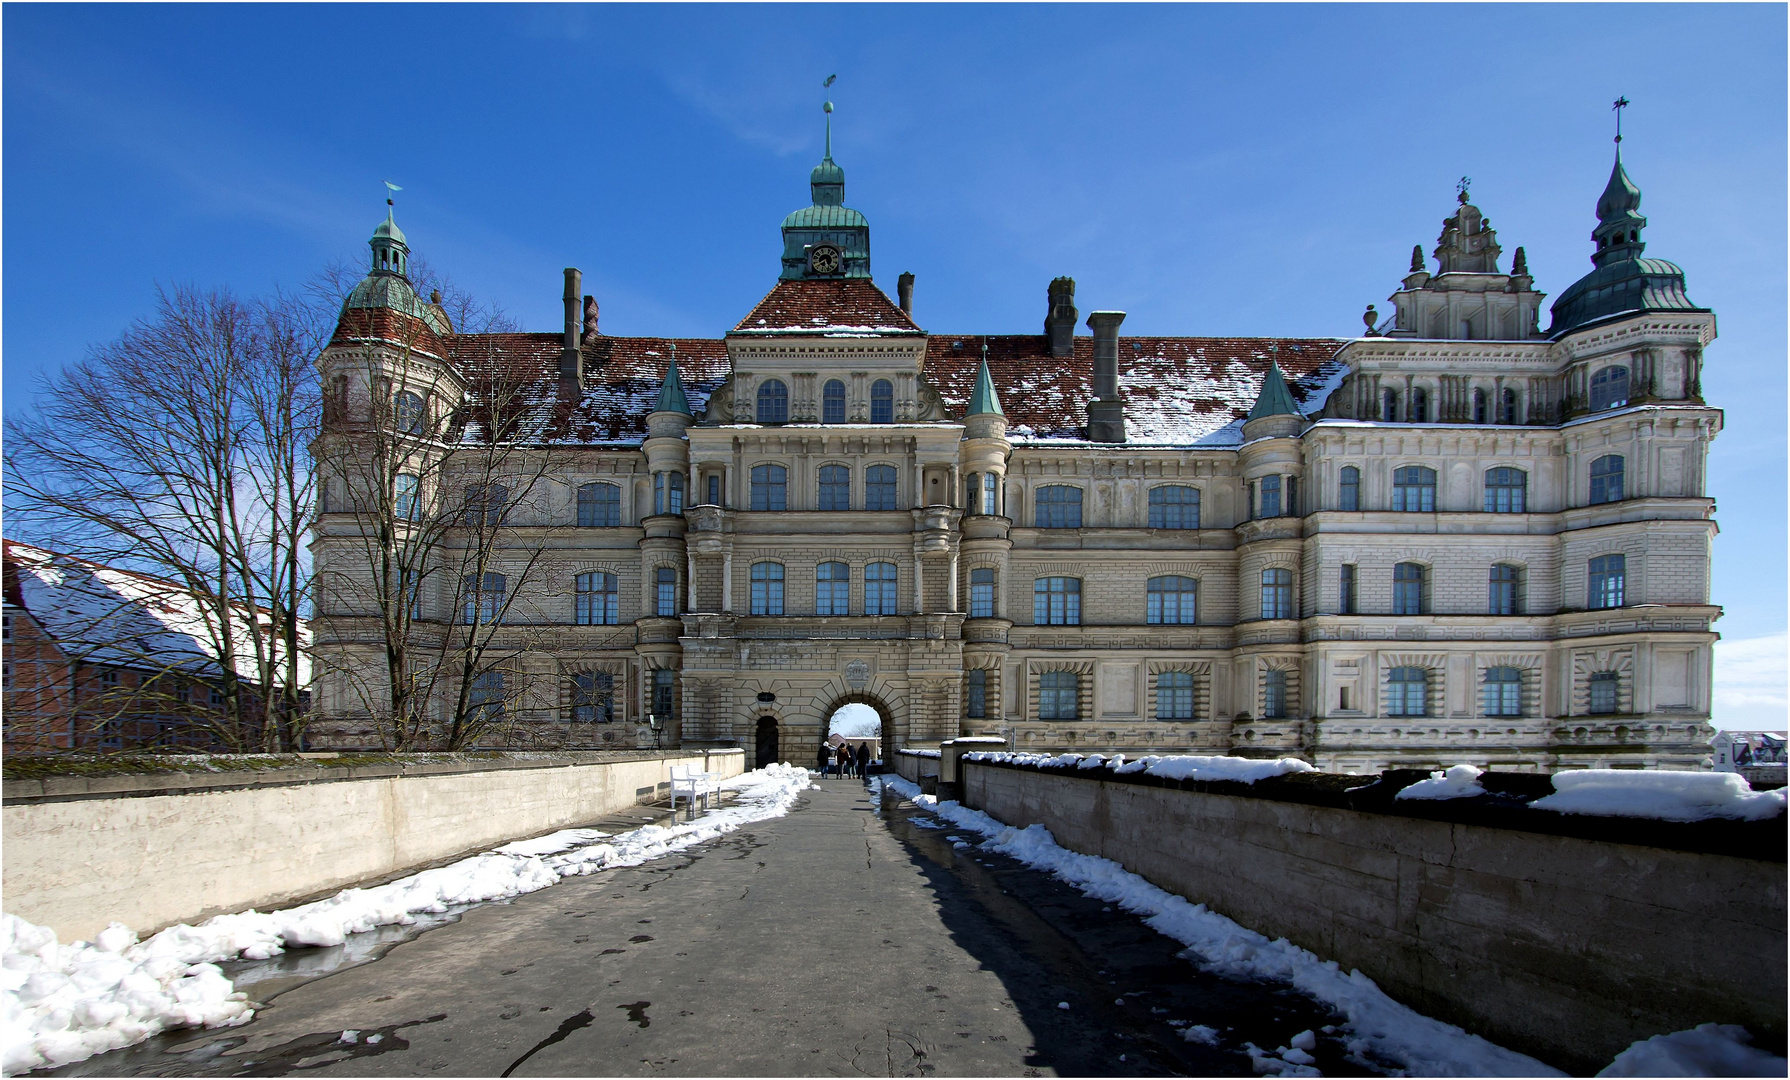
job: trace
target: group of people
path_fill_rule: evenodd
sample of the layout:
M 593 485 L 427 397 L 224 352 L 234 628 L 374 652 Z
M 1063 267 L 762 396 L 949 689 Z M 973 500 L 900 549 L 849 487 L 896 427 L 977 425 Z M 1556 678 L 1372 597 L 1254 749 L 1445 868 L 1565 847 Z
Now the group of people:
M 825 777 L 864 778 L 867 774 L 872 758 L 868 743 L 859 743 L 855 751 L 848 742 L 834 747 L 823 741 L 820 747 L 817 759 L 818 771 Z

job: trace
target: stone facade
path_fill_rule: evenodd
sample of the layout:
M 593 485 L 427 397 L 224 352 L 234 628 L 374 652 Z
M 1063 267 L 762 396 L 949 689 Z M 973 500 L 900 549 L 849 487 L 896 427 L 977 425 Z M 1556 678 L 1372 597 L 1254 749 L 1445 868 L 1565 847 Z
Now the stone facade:
M 1546 332 L 1522 248 L 1504 274 L 1495 231 L 1464 191 L 1438 242 L 1434 276 L 1418 251 L 1388 320 L 1355 340 L 1121 337 L 1122 312 L 1094 312 L 1077 338 L 1073 281 L 1052 281 L 1043 335 L 931 335 L 885 295 L 869 279 L 868 225 L 842 205 L 843 171 L 828 158 L 814 173 L 814 206 L 785 219 L 781 279 L 722 340 L 614 339 L 596 331 L 596 305 L 568 280 L 565 334 L 462 335 L 389 289 L 344 312 L 342 331 L 318 363 L 341 404 L 318 453 L 353 503 L 355 437 L 403 385 L 449 414 L 484 393 L 466 373 L 501 367 L 525 386 L 505 468 L 525 491 L 493 534 L 490 568 L 525 566 L 500 628 L 512 724 L 488 740 L 556 745 L 741 745 L 757 760 L 811 761 L 836 707 L 862 701 L 880 712 L 888 751 L 966 734 L 1003 735 L 1016 748 L 1300 755 L 1335 770 L 1470 762 L 1507 768 L 1707 767 L 1713 625 L 1708 576 L 1714 505 L 1705 492 L 1706 453 L 1722 415 L 1701 400 L 1698 375 L 1715 317 L 1685 300 L 1677 267 L 1640 257 L 1638 204 L 1600 207 L 1598 279 L 1634 301 L 1607 313 L 1580 283 Z M 347 674 L 378 663 L 367 612 L 319 600 L 318 645 L 337 659 L 323 674 L 321 737 L 344 745 L 371 740 Z M 365 558 L 366 516 L 326 512 L 315 551 L 320 575 L 353 576 Z M 451 635 L 470 605 L 459 573 L 446 573 L 419 595 L 415 632 Z M 604 622 L 577 626 L 574 592 L 584 574 L 616 593 Z M 580 526 L 580 488 L 613 484 L 614 518 Z M 608 674 L 606 711 L 575 713 L 578 672 Z M 433 505 L 453 514 L 459 474 L 443 469 Z M 450 720 L 454 695 L 437 685 L 434 716 Z

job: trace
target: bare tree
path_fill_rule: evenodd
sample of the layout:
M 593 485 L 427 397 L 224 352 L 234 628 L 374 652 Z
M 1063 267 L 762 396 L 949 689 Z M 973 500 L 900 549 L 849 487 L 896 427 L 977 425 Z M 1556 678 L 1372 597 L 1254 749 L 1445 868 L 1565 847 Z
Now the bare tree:
M 99 564 L 138 569 L 167 580 L 196 606 L 190 631 L 216 665 L 205 676 L 223 697 L 217 708 L 187 710 L 186 716 L 232 750 L 291 750 L 302 740 L 303 647 L 301 637 L 305 547 L 311 522 L 312 475 L 303 451 L 316 426 L 319 399 L 307 365 L 321 345 L 313 318 L 282 305 L 242 302 L 227 292 L 179 288 L 158 293 L 157 311 L 46 383 L 36 414 L 6 426 L 7 506 L 29 533 L 55 550 Z M 177 666 L 133 634 L 80 644 L 153 673 Z M 146 699 L 163 693 L 168 681 L 150 677 L 137 692 Z M 176 669 L 193 676 L 190 658 L 181 657 Z

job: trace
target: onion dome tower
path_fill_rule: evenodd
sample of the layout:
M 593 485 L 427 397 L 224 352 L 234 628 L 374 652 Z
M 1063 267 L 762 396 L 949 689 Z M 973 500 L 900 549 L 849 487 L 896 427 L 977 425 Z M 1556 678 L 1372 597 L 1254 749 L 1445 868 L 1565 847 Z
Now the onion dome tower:
M 860 212 L 844 206 L 844 172 L 831 156 L 831 127 L 832 101 L 823 105 L 827 115 L 825 149 L 822 161 L 811 171 L 811 205 L 788 215 L 780 225 L 784 240 L 781 280 L 871 278 L 868 222 Z
M 385 309 L 424 321 L 437 335 L 452 333 L 452 328 L 439 306 L 423 302 L 407 277 L 410 251 L 405 235 L 395 222 L 392 198 L 387 194 L 388 217 L 376 226 L 370 239 L 371 259 L 368 275 L 359 282 L 343 302 L 342 316 L 354 310 Z

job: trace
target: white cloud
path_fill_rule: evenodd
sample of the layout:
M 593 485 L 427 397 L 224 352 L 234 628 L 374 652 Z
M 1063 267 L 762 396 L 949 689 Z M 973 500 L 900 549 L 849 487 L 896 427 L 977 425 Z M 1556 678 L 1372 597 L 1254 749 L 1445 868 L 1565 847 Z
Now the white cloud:
M 1761 637 L 1719 641 L 1714 648 L 1713 723 L 1719 728 L 1780 730 L 1786 727 L 1786 717 L 1790 710 L 1790 634 L 1780 633 Z

